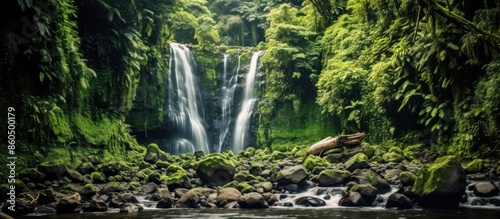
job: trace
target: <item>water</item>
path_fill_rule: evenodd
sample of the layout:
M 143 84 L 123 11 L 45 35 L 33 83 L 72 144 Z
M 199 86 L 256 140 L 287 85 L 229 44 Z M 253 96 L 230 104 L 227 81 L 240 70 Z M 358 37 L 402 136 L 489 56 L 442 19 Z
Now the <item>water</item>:
M 256 79 L 258 68 L 258 61 L 262 51 L 252 53 L 249 72 L 246 77 L 245 87 L 241 107 L 236 120 L 234 132 L 234 138 L 232 150 L 235 154 L 244 149 L 246 139 L 248 136 L 249 125 L 251 116 L 252 116 L 255 104 L 257 101 L 254 94 L 254 90 L 256 83 Z
M 230 56 L 230 54 L 224 54 L 223 63 L 223 74 L 222 79 L 223 83 L 222 90 L 222 94 L 221 113 L 222 111 L 221 120 L 221 126 L 219 138 L 219 143 L 217 152 L 222 152 L 223 146 L 226 140 L 231 124 L 233 112 L 234 104 L 234 94 L 236 89 L 237 83 L 238 74 L 240 66 L 240 60 L 241 56 L 238 57 L 238 66 L 236 70 L 236 74 L 235 74 L 228 79 L 228 67 Z
M 201 150 L 207 155 L 209 151 L 207 136 L 202 118 L 203 112 L 201 107 L 201 100 L 199 86 L 196 80 L 194 70 L 195 66 L 194 57 L 190 49 L 184 45 L 176 43 L 170 43 L 171 54 L 170 63 L 170 68 L 168 82 L 168 114 L 176 133 L 175 134 L 178 138 L 174 144 L 173 153 L 184 152 L 190 152 L 192 153 L 197 150 Z
M 252 219 L 261 218 L 278 218 L 309 219 L 313 218 L 324 219 L 328 218 L 353 219 L 408 219 L 412 218 L 433 219 L 449 218 L 458 219 L 468 219 L 472 218 L 491 219 L 498 219 L 500 214 L 500 210 L 486 209 L 468 209 L 462 208 L 450 210 L 391 210 L 368 208 L 273 208 L 268 209 L 166 209 L 146 210 L 141 212 L 129 213 L 88 213 L 65 215 L 52 215 L 33 217 L 26 216 L 20 218 L 55 219 L 135 219 L 143 218 L 156 219 L 179 218 L 211 218 L 215 219 L 244 218 Z

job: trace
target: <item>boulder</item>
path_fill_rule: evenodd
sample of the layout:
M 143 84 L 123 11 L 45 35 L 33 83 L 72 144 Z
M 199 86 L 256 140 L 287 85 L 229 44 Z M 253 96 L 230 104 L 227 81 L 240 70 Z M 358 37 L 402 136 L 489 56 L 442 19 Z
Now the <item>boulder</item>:
M 89 174 L 95 171 L 95 168 L 93 164 L 89 162 L 85 162 L 81 164 L 77 169 L 81 174 Z
M 352 172 L 357 169 L 365 169 L 370 168 L 370 164 L 369 163 L 368 158 L 365 154 L 361 153 L 358 153 L 352 157 L 347 161 L 344 163 L 348 171 Z
M 417 196 L 417 202 L 422 206 L 428 208 L 448 208 L 457 207 L 461 199 L 465 193 L 466 183 L 466 176 L 464 171 L 456 160 L 454 156 L 445 156 L 439 158 L 432 164 L 423 167 L 420 172 L 416 180 L 412 190 Z
M 223 202 L 228 203 L 232 201 L 237 201 L 240 196 L 242 196 L 241 192 L 239 190 L 229 187 L 231 188 L 219 188 L 217 192 L 216 201 L 219 203 Z
M 382 160 L 383 158 L 384 162 L 394 162 L 398 163 L 404 160 L 403 156 L 402 155 L 395 152 L 389 152 L 382 155 Z
M 155 183 L 151 182 L 150 182 L 146 184 L 141 187 L 141 189 L 144 193 L 149 194 L 155 192 L 157 189 L 157 185 Z
M 120 209 L 119 213 L 129 213 L 136 212 L 144 210 L 145 209 L 141 206 L 133 203 L 125 203 Z
M 237 201 L 241 209 L 242 208 L 268 208 L 269 206 L 265 199 L 263 195 L 260 194 L 255 192 L 251 192 L 239 197 Z
M 400 193 L 394 193 L 389 196 L 386 204 L 386 208 L 408 209 L 413 209 L 413 204 L 411 200 L 406 196 Z
M 318 156 L 314 155 L 309 155 L 305 160 L 303 164 L 304 168 L 310 172 L 312 172 L 315 167 L 327 167 L 331 164 L 328 161 Z
M 108 210 L 108 206 L 106 204 L 103 200 L 91 200 L 90 202 L 83 205 L 83 211 L 86 212 L 105 212 Z
M 298 184 L 303 182 L 307 179 L 308 175 L 308 173 L 304 168 L 302 165 L 296 165 L 294 166 L 288 166 L 283 169 L 283 170 L 279 171 L 276 177 L 276 181 L 281 184 L 283 185 L 292 184 Z
M 97 191 L 95 187 L 91 184 L 86 184 L 80 191 L 80 193 L 82 196 L 91 197 L 97 193 Z
M 100 172 L 92 172 L 91 175 L 90 174 L 93 183 L 105 183 L 106 181 L 104 173 Z
M 151 196 L 149 200 L 154 201 L 158 201 L 169 198 L 171 197 L 170 190 L 169 192 L 168 188 L 158 188 L 156 192 Z
M 165 161 L 168 159 L 169 155 L 161 150 L 159 148 L 157 144 L 152 143 L 147 146 L 147 147 L 145 156 L 143 160 L 146 162 L 151 164 L 155 164 L 158 160 L 162 160 Z
M 69 170 L 68 172 L 68 176 L 71 181 L 77 183 L 82 183 L 84 181 L 84 177 L 78 172 L 73 170 Z
M 414 174 L 410 172 L 408 172 L 404 171 L 400 173 L 399 178 L 402 186 L 404 187 L 409 186 L 413 186 L 415 181 L 417 178 L 418 177 Z
M 360 193 L 350 191 L 343 195 L 341 199 L 339 201 L 338 205 L 341 206 L 353 207 L 356 206 L 368 206 L 368 205 L 363 199 Z
M 480 182 L 476 184 L 474 184 L 472 188 L 475 196 L 480 197 L 489 197 L 498 196 L 500 191 L 498 187 L 492 182 Z
M 371 185 L 367 184 L 362 184 L 360 185 L 355 185 L 349 190 L 352 192 L 358 192 L 361 196 L 365 203 L 369 206 L 373 204 L 373 203 L 376 199 L 378 195 L 378 189 Z
M 156 208 L 171 208 L 175 207 L 175 202 L 172 197 L 167 197 L 162 199 L 157 203 Z
M 390 192 L 392 189 L 389 183 L 379 175 L 371 170 L 367 169 L 356 169 L 352 174 L 352 179 L 357 180 L 358 185 L 359 184 L 370 184 L 378 189 L 379 194 L 384 194 Z
M 170 190 L 174 190 L 177 188 L 184 188 L 191 189 L 192 187 L 189 177 L 187 176 L 187 172 L 181 167 L 176 164 L 173 164 L 168 167 L 166 171 L 167 177 L 167 185 L 169 189 Z
M 396 184 L 396 182 L 399 178 L 400 175 L 402 171 L 398 169 L 393 169 L 393 170 L 386 171 L 388 172 L 384 175 L 384 179 L 388 181 L 391 184 Z
M 100 165 L 98 169 L 101 172 L 107 177 L 113 176 L 117 175 L 122 171 L 130 169 L 130 168 L 125 162 L 121 161 L 111 161 L 111 162 L 103 164 Z
M 101 189 L 100 193 L 104 194 L 115 193 L 122 191 L 121 187 L 120 186 L 117 182 L 109 182 Z
M 474 160 L 467 164 L 464 169 L 467 175 L 468 174 L 475 173 L 479 173 L 483 172 L 485 168 L 485 164 L 484 160 L 480 159 L 474 159 Z
M 68 171 L 67 167 L 66 166 L 62 160 L 56 160 L 54 161 L 48 161 L 44 162 L 37 167 L 38 171 L 44 174 L 45 174 L 47 180 L 60 180 L 62 177 L 67 175 Z
M 28 168 L 20 171 L 18 177 L 20 179 L 24 179 L 24 178 L 28 179 L 32 182 L 42 182 L 46 175 L 43 173 L 34 168 Z
M 422 151 L 422 145 L 420 144 L 417 144 L 406 147 L 403 151 L 403 156 L 408 160 L 413 160 L 420 156 L 420 154 Z
M 318 180 L 319 186 L 338 186 L 343 185 L 347 183 L 351 176 L 351 172 L 344 170 L 334 170 L 329 169 L 322 171 L 318 176 Z
M 57 210 L 55 208 L 47 206 L 41 206 L 37 208 L 36 208 L 34 212 L 32 213 L 36 214 L 45 215 L 57 214 Z M 4 218 L 2 217 L 0 216 L 0 218 Z
M 235 174 L 235 170 L 237 165 L 237 161 L 230 156 L 226 154 L 222 153 L 223 154 L 211 154 L 204 157 L 200 160 L 198 166 L 196 170 L 196 174 L 205 185 L 209 187 L 213 187 L 222 186 L 231 181 L 232 181 Z
M 183 195 L 176 203 L 176 206 L 183 208 L 194 208 L 198 207 L 199 201 L 200 203 L 200 198 L 194 192 L 190 191 L 189 191 Z
M 312 207 L 316 207 L 325 206 L 326 204 L 326 202 L 322 199 L 317 197 L 311 196 L 302 196 L 304 197 L 300 197 L 294 200 L 294 203 L 297 205 L 302 205 L 307 207 L 311 206 Z
M 56 205 L 55 209 L 56 209 L 58 214 L 75 213 L 80 213 L 82 209 L 82 205 L 80 201 L 72 198 L 63 198 L 65 199 L 61 199 L 60 202 Z

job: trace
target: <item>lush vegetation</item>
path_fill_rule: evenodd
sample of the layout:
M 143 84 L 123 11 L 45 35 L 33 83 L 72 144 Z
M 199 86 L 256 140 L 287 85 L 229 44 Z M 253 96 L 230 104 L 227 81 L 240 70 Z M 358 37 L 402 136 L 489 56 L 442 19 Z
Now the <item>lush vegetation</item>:
M 256 50 L 266 50 L 261 62 L 266 71 L 265 84 L 259 105 L 259 129 L 257 146 L 282 150 L 316 141 L 326 136 L 344 133 L 365 132 L 368 143 L 384 145 L 391 141 L 402 147 L 423 142 L 426 147 L 442 154 L 451 153 L 462 157 L 484 156 L 498 156 L 500 149 L 500 73 L 500 3 L 494 0 L 476 1 L 454 0 L 243 0 L 178 0 L 174 1 L 146 0 L 48 0 L 44 1 L 19 0 L 5 2 L 0 19 L 2 58 L 1 67 L 0 108 L 14 107 L 16 111 L 17 154 L 26 154 L 22 163 L 28 165 L 58 157 L 69 157 L 63 151 L 73 151 L 77 157 L 104 152 L 115 155 L 124 155 L 128 151 L 143 151 L 130 132 L 143 133 L 147 136 L 149 130 L 160 128 L 163 124 L 170 41 L 194 44 L 204 86 L 212 93 L 216 92 L 219 54 L 236 46 L 254 46 Z M 2 124 L 0 131 L 6 133 L 6 126 Z M 3 155 L 7 147 L 2 146 Z

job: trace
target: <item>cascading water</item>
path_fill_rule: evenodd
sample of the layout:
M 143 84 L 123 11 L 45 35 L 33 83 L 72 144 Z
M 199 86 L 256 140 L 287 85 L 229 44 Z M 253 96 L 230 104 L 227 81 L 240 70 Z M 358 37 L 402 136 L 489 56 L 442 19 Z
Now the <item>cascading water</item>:
M 220 130 L 219 141 L 218 152 L 222 152 L 222 149 L 226 138 L 229 132 L 230 125 L 232 120 L 232 114 L 234 102 L 234 94 L 236 89 L 237 83 L 238 74 L 240 66 L 240 55 L 238 58 L 238 66 L 236 72 L 236 74 L 232 76 L 228 80 L 228 67 L 230 56 L 230 54 L 224 54 L 223 65 L 223 74 L 222 79 L 223 83 L 222 90 L 221 111 L 222 115 L 221 116 L 221 126 Z
M 245 88 L 240 111 L 239 112 L 236 120 L 234 132 L 234 138 L 232 150 L 235 154 L 244 149 L 245 143 L 246 138 L 248 134 L 250 119 L 253 113 L 254 107 L 257 100 L 254 94 L 254 90 L 256 82 L 256 78 L 258 70 L 258 60 L 263 51 L 259 51 L 252 54 L 249 71 L 246 77 Z
M 210 153 L 208 145 L 207 135 L 203 124 L 203 120 L 201 116 L 203 113 L 201 106 L 201 99 L 194 73 L 194 69 L 195 64 L 192 52 L 187 46 L 176 43 L 170 43 L 170 50 L 171 54 L 168 84 L 168 91 L 169 95 L 168 102 L 168 114 L 173 126 L 176 131 L 176 135 L 177 139 L 174 145 L 172 152 L 179 154 L 182 153 L 192 153 L 197 150 L 201 150 L 206 154 Z

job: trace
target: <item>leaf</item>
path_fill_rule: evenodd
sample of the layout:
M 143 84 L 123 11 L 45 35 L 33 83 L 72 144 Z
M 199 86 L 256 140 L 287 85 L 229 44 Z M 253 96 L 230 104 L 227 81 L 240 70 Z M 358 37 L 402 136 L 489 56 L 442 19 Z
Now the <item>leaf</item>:
M 431 113 L 431 117 L 435 117 L 437 115 L 438 109 L 436 108 L 434 108 Z
M 45 76 L 44 72 L 40 72 L 39 75 L 40 82 L 43 82 L 45 78 Z

